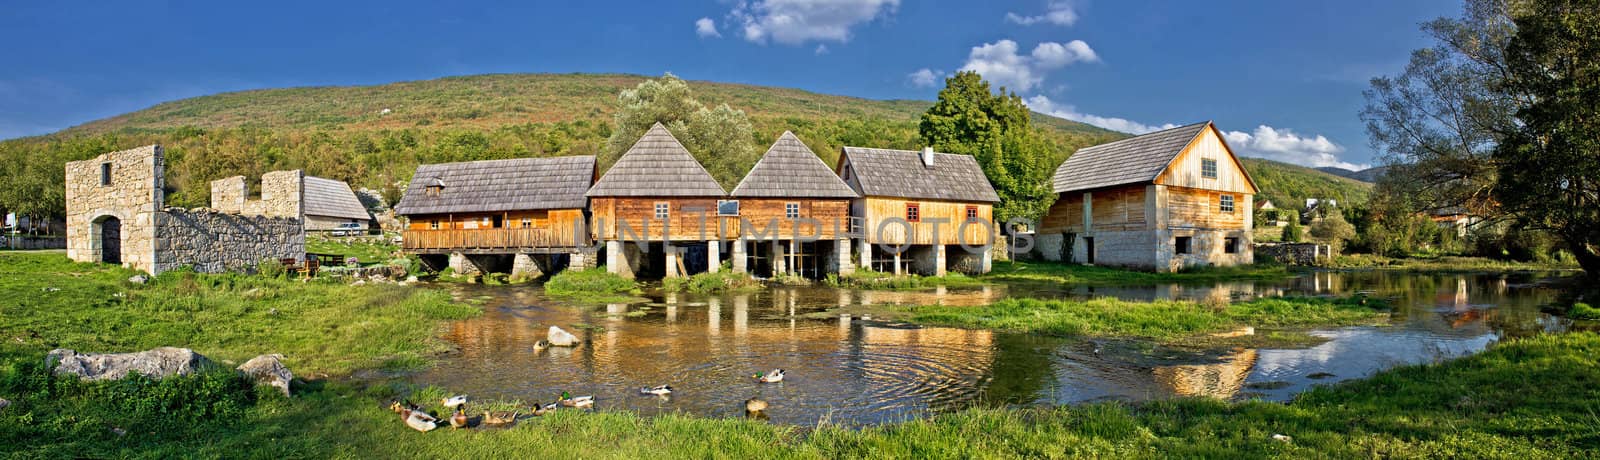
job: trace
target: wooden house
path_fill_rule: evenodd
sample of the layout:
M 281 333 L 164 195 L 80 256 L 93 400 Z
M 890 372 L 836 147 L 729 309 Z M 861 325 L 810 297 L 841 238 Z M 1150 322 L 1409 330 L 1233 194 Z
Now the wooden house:
M 952 268 L 971 273 L 987 272 L 991 264 L 990 246 L 999 233 L 993 222 L 993 206 L 999 198 L 975 159 L 967 155 L 939 153 L 927 147 L 922 152 L 844 146 L 837 168 L 838 174 L 860 197 L 852 200 L 850 215 L 859 225 L 859 265 L 877 270 L 900 274 L 908 271 L 931 275 L 942 275 Z
M 610 272 L 629 277 L 641 274 L 675 277 L 705 271 L 716 271 L 720 264 L 721 231 L 718 205 L 726 196 L 725 190 L 662 124 L 656 123 L 586 192 L 591 204 L 593 234 L 596 239 L 605 243 L 606 266 Z
M 791 273 L 818 279 L 827 273 L 849 273 L 853 271 L 849 211 L 850 201 L 858 196 L 848 185 L 793 133 L 785 131 L 731 193 L 732 199 L 723 203 L 723 214 L 737 214 L 737 219 L 726 219 L 723 227 L 732 247 L 733 269 L 763 276 Z
M 513 274 L 534 275 L 566 265 L 593 266 L 592 256 L 581 250 L 592 245 L 586 219 L 587 199 L 584 194 L 595 179 L 595 159 L 592 155 L 548 158 L 530 158 L 419 165 L 409 186 L 394 212 L 408 221 L 403 234 L 403 249 L 424 256 L 425 261 L 449 255 L 449 266 L 458 272 L 501 271 L 508 263 Z
M 1143 135 L 1079 150 L 1056 170 L 1052 184 L 1058 197 L 1039 227 L 1035 248 L 1044 259 L 1172 272 L 1185 267 L 1213 265 L 1226 266 L 1252 263 L 1252 199 L 1259 190 L 1226 143 L 1221 132 L 1209 121 Z

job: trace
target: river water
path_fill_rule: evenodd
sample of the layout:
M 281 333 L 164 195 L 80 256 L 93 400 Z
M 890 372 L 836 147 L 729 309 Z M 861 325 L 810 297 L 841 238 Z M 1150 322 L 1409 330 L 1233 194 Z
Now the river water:
M 1474 353 L 1503 338 L 1566 330 L 1568 322 L 1540 311 L 1563 293 L 1547 284 L 1552 274 L 1423 274 L 1376 272 L 1313 272 L 1289 280 L 1098 288 L 1019 284 L 909 292 L 859 291 L 819 287 L 775 288 L 749 294 L 708 296 L 648 292 L 648 302 L 599 306 L 569 305 L 546 298 L 537 286 L 453 286 L 458 296 L 485 301 L 485 315 L 450 325 L 445 337 L 460 347 L 434 367 L 411 377 L 415 383 L 437 385 L 478 398 L 548 402 L 565 390 L 576 395 L 596 395 L 598 408 L 631 410 L 647 415 L 679 412 L 712 417 L 743 417 L 743 400 L 757 396 L 771 403 L 767 416 L 775 422 L 803 425 L 829 423 L 857 426 L 897 421 L 978 405 L 1065 404 L 1106 400 L 1134 401 L 1183 396 L 1285 400 L 1316 385 L 1363 377 L 1399 365 L 1438 361 Z M 1008 296 L 1052 298 L 1116 297 L 1135 300 L 1178 299 L 1225 301 L 1272 295 L 1344 295 L 1360 291 L 1392 299 L 1397 310 L 1389 325 L 1311 331 L 1328 341 L 1305 349 L 1173 350 L 1136 340 L 1068 339 L 964 329 L 911 326 L 819 314 L 830 308 L 855 305 L 920 304 L 977 305 Z M 534 350 L 551 325 L 561 326 L 585 340 L 581 347 Z M 788 371 L 783 383 L 756 384 L 751 375 L 778 367 Z M 669 398 L 639 395 L 639 387 L 669 384 L 676 390 Z

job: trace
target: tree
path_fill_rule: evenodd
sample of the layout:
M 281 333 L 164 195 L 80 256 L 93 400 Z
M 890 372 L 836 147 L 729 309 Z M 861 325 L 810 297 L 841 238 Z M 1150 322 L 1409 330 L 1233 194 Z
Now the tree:
M 965 71 L 946 78 L 946 87 L 939 92 L 938 101 L 923 114 L 919 126 L 919 133 L 926 144 L 938 151 L 974 156 L 1002 201 L 995 210 L 996 219 L 1002 221 L 1017 217 L 1037 219 L 1046 212 L 1055 199 L 1049 181 L 1055 166 L 1050 146 L 1031 124 L 1031 113 L 1018 96 L 1001 88 L 995 93 L 977 72 Z
M 1516 30 L 1506 49 L 1507 76 L 1501 88 L 1505 93 L 1525 95 L 1530 102 L 1516 112 L 1518 123 L 1492 153 L 1500 175 L 1493 194 L 1507 211 L 1529 226 L 1547 229 L 1562 239 L 1591 279 L 1600 281 L 1600 59 L 1600 6 L 1592 1 L 1552 0 L 1524 0 L 1513 3 L 1511 10 Z
M 1336 211 L 1330 212 L 1318 222 L 1312 225 L 1310 229 L 1311 236 L 1324 240 L 1341 247 L 1348 241 L 1356 237 L 1355 227 L 1345 220 L 1341 213 Z
M 614 116 L 615 126 L 599 159 L 601 170 L 609 169 L 654 123 L 662 123 L 725 188 L 732 189 L 759 157 L 752 125 L 745 113 L 723 103 L 714 109 L 708 109 L 694 97 L 687 83 L 668 72 L 660 79 L 647 80 L 619 94 L 620 108 Z
M 1284 242 L 1300 242 L 1302 238 L 1301 231 L 1301 227 L 1297 219 L 1289 219 L 1287 226 L 1283 229 L 1281 240 Z

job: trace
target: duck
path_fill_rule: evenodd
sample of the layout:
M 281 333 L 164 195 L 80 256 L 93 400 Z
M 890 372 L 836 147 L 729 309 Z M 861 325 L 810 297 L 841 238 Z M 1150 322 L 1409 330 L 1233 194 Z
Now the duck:
M 561 406 L 568 407 L 593 407 L 595 397 L 591 395 L 587 396 L 571 396 L 568 392 L 563 392 L 558 402 Z
M 464 411 L 466 406 L 464 404 L 456 407 L 456 412 L 450 419 L 450 423 L 453 429 L 458 429 L 467 426 L 468 418 Z
M 409 401 L 403 402 L 396 401 L 391 404 L 391 410 L 399 414 L 405 424 L 409 427 L 422 432 L 426 432 L 437 428 L 437 418 L 425 412 L 413 405 Z
M 655 387 L 645 387 L 640 389 L 640 393 L 646 395 L 650 395 L 665 396 L 671 394 L 673 391 L 672 386 L 663 384 Z
M 552 346 L 548 340 L 537 340 L 533 345 L 533 350 L 536 352 L 544 351 Z
M 482 423 L 489 425 L 503 425 L 513 423 L 521 412 L 513 410 L 514 411 L 485 411 L 483 417 Z
M 467 396 L 463 395 L 456 395 L 442 400 L 441 404 L 445 407 L 453 409 L 463 405 L 467 402 Z
M 745 401 L 745 410 L 747 415 L 754 415 L 763 414 L 768 407 L 768 403 L 765 401 L 757 397 L 753 397 Z
M 531 410 L 532 415 L 538 417 L 542 416 L 552 411 L 559 409 L 560 405 L 556 402 L 548 403 L 550 404 L 541 405 L 536 402 L 533 406 Z
M 777 383 L 782 382 L 785 376 L 785 371 L 782 369 L 775 369 L 765 373 L 759 373 L 754 375 L 753 378 L 760 383 Z

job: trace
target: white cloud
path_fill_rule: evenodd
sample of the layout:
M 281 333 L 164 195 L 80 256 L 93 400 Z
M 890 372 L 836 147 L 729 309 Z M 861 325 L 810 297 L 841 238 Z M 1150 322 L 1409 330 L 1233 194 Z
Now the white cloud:
M 937 87 L 946 74 L 942 71 L 938 71 L 926 68 L 910 73 L 907 77 L 912 86 L 923 88 L 930 88 Z
M 705 38 L 720 38 L 721 34 L 717 29 L 714 20 L 708 17 L 704 17 L 695 21 L 696 34 L 700 37 Z
M 1300 135 L 1287 129 L 1280 129 L 1265 125 L 1260 125 L 1251 133 L 1236 131 L 1229 131 L 1224 133 L 1229 145 L 1236 149 L 1240 155 L 1265 158 L 1290 163 L 1315 167 L 1331 166 L 1360 171 L 1369 168 L 1370 164 L 1356 164 L 1342 160 L 1338 155 L 1346 150 L 1322 135 Z
M 1035 95 L 1024 100 L 1031 110 L 1065 119 L 1080 122 L 1115 131 L 1136 134 L 1142 134 L 1177 127 L 1175 124 L 1149 125 L 1121 118 L 1099 116 L 1078 112 L 1074 106 L 1065 104 L 1058 104 L 1043 95 Z
M 842 43 L 850 40 L 852 27 L 893 13 L 901 0 L 759 0 L 752 2 L 740 2 L 728 16 L 741 25 L 745 40 L 758 43 L 765 43 L 769 40 L 786 45 L 799 45 L 809 41 L 833 41 Z
M 1059 68 L 1075 62 L 1093 62 L 1099 59 L 1093 50 L 1084 42 L 1077 40 L 1067 43 L 1044 42 L 1037 45 L 1030 55 L 1018 55 L 1019 46 L 1016 42 L 1006 39 L 973 47 L 967 61 L 960 70 L 975 71 L 991 82 L 1018 92 L 1025 92 L 1042 82 L 1048 70 Z
M 819 55 L 825 54 L 829 52 L 829 48 L 824 44 L 820 44 L 814 49 L 814 54 Z
M 1005 17 L 1007 21 L 1026 26 L 1043 23 L 1064 26 L 1071 26 L 1080 18 L 1074 8 L 1074 2 L 1054 0 L 1048 2 L 1046 6 L 1046 12 L 1040 15 L 1026 16 L 1012 12 L 1008 12 Z

